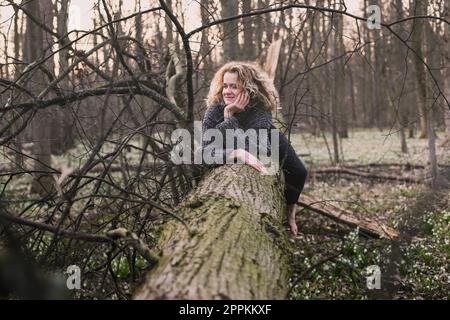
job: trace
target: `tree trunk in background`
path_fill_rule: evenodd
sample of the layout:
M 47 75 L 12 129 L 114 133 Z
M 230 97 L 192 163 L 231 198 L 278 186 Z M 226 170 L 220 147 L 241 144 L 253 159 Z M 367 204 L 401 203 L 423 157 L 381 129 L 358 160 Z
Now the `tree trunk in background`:
M 350 95 L 351 105 L 351 113 L 352 125 L 350 126 L 355 126 L 353 125 L 357 124 L 356 107 L 356 101 L 355 97 L 356 95 L 355 88 L 356 90 L 355 83 L 353 78 L 353 74 L 352 67 L 348 64 L 347 71 L 349 81 L 349 85 L 348 94 Z
M 442 77 L 441 69 L 445 69 L 446 65 L 442 63 L 444 63 L 443 59 L 445 48 L 445 46 L 441 52 L 440 44 L 442 36 L 438 34 L 439 30 L 433 30 L 433 28 L 428 21 L 424 24 L 425 32 L 424 30 L 426 45 L 426 50 L 424 54 L 426 58 L 427 63 L 431 71 L 426 70 L 427 74 L 430 71 L 438 84 L 440 89 L 445 89 L 444 80 Z M 437 107 L 442 100 L 439 97 L 437 88 L 429 91 L 428 98 L 430 100 L 431 106 L 436 99 L 438 103 L 434 103 Z M 433 121 L 435 122 L 437 119 L 436 115 L 442 110 L 434 109 L 435 112 L 433 112 L 434 116 Z M 440 13 L 429 13 L 437 15 Z M 446 43 L 447 47 L 450 43 Z
M 64 152 L 68 149 L 74 146 L 74 134 L 73 130 L 74 124 L 71 120 L 72 120 L 70 109 L 66 108 L 63 109 L 58 107 L 56 108 L 52 108 L 54 111 L 54 120 L 51 127 L 51 134 L 53 141 L 51 148 L 52 154 L 60 154 Z M 59 0 L 60 8 L 57 8 L 57 2 L 54 6 L 54 12 L 57 18 L 57 33 L 60 35 L 65 35 L 68 31 L 68 9 L 70 1 L 68 0 Z M 68 49 L 63 49 L 63 45 L 59 43 L 59 48 L 60 50 L 58 54 L 59 66 L 59 74 L 69 67 Z M 66 77 L 59 83 L 59 87 L 65 92 L 69 89 L 70 84 L 68 76 Z
M 429 158 L 430 166 L 431 186 L 436 189 L 436 182 L 438 175 L 437 161 L 436 148 L 436 144 L 435 142 L 436 138 L 434 132 L 434 126 L 433 115 L 431 111 L 429 111 L 427 129 L 428 127 L 428 136 Z
M 19 26 L 19 12 L 20 12 L 18 8 L 14 7 L 14 15 L 13 28 L 14 57 L 17 62 L 21 60 L 20 54 L 21 46 L 21 37 L 24 36 L 20 33 Z M 13 144 L 19 152 L 15 152 L 15 169 L 19 170 L 23 168 L 24 164 L 24 158 L 21 152 L 21 145 L 23 138 L 23 134 L 20 134 L 14 139 Z M 14 79 L 17 79 L 23 71 L 23 67 L 20 64 L 15 67 Z M 16 131 L 15 130 L 16 125 L 14 125 L 12 130 Z
M 94 61 L 93 61 L 96 66 L 100 65 L 99 52 L 99 50 L 97 50 L 94 54 Z M 98 42 L 98 35 L 96 34 L 92 34 L 93 47 L 97 46 Z M 98 26 L 98 21 L 95 17 L 93 20 L 93 26 L 95 30 Z M 96 73 L 96 81 L 98 77 L 99 77 Z
M 419 138 L 428 138 L 428 126 L 429 122 L 428 120 L 429 112 L 427 111 L 426 72 L 427 72 L 422 62 L 414 55 L 413 59 L 415 64 L 418 89 L 417 101 L 420 112 L 420 134 Z M 412 40 L 412 47 L 420 58 L 423 59 L 424 55 L 422 46 L 425 42 L 425 27 L 426 19 L 414 19 L 413 23 Z M 427 0 L 415 0 L 412 9 L 415 16 L 427 15 Z
M 227 22 L 223 24 L 223 61 L 226 62 L 233 60 L 237 60 L 239 57 L 238 26 L 238 20 L 232 20 L 234 21 Z M 238 15 L 238 1 L 221 0 L 222 10 L 222 18 L 230 17 Z
M 445 49 L 441 51 L 440 44 L 441 40 L 436 30 L 435 31 L 427 20 L 424 26 L 425 30 L 424 30 L 426 45 L 426 50 L 424 56 L 426 56 L 428 66 L 431 70 L 431 73 L 442 90 L 445 86 L 445 82 L 440 71 L 442 67 L 441 66 L 442 61 L 441 58 L 444 54 Z M 435 144 L 436 136 L 434 132 L 435 124 L 437 117 L 439 109 L 433 106 L 438 106 L 438 104 L 434 102 L 437 98 L 437 101 L 443 101 L 438 96 L 438 91 L 429 89 L 427 93 L 428 98 L 427 107 L 429 113 L 431 130 L 429 128 L 428 134 L 432 133 L 432 137 L 429 136 L 429 144 L 431 149 L 435 149 Z M 435 151 L 430 153 L 430 157 L 436 157 Z M 449 65 L 443 64 L 444 68 Z M 436 166 L 436 176 L 437 174 L 437 164 Z M 430 71 L 426 70 L 424 71 L 428 73 Z M 439 14 L 438 12 L 433 14 Z M 448 42 L 446 45 L 449 46 Z M 430 138 L 432 138 L 432 142 Z
M 424 33 L 426 36 L 426 53 L 428 60 L 426 60 L 433 76 L 441 89 L 445 91 L 445 82 L 442 76 L 441 69 L 448 69 L 448 65 L 445 60 L 445 54 L 448 49 L 449 43 L 445 43 L 443 48 L 440 51 L 441 39 L 442 36 L 437 33 L 441 30 L 437 28 L 434 30 L 431 24 L 431 21 L 425 20 L 424 27 Z M 432 186 L 437 189 L 441 184 L 448 185 L 449 181 L 444 175 L 438 176 L 438 170 L 436 150 L 436 146 L 435 123 L 437 119 L 438 110 L 435 106 L 435 99 L 442 101 L 436 89 L 432 97 L 429 93 L 430 98 L 427 107 L 429 111 L 428 139 L 430 163 L 431 164 Z M 435 7 L 431 15 L 441 15 Z M 445 14 L 447 19 L 449 15 L 448 10 Z M 447 5 L 447 11 L 449 8 L 448 3 Z
M 68 30 L 68 12 L 70 0 L 59 0 L 60 8 L 58 9 L 55 3 L 55 12 L 57 19 L 57 32 L 59 35 L 63 35 L 67 34 Z M 67 69 L 69 64 L 68 61 L 68 49 L 63 49 L 63 45 L 59 43 L 59 50 L 60 48 L 59 55 L 59 72 Z M 60 83 L 64 90 L 68 90 L 69 80 L 66 76 Z
M 15 59 L 20 60 L 21 40 L 21 36 L 19 28 L 19 12 L 20 12 L 18 8 L 14 7 L 14 22 L 13 26 L 14 26 L 13 32 L 14 32 L 13 38 L 14 46 L 14 55 Z M 16 78 L 21 74 L 22 70 L 23 70 L 22 65 L 19 65 L 14 68 L 16 68 L 14 77 Z
M 146 71 L 146 67 L 145 60 L 144 51 L 141 45 L 143 46 L 144 45 L 143 36 L 143 29 L 142 14 L 138 14 L 135 18 L 135 27 L 136 25 L 135 33 L 135 37 L 139 44 L 135 44 L 135 48 L 138 66 L 141 72 L 145 73 Z M 138 12 L 142 11 L 141 10 L 141 1 L 139 0 L 136 2 L 136 6 L 135 10 Z
M 317 86 L 316 84 L 323 79 L 322 69 L 311 70 L 311 83 L 308 85 L 311 91 L 312 101 L 312 110 L 311 114 L 312 130 L 313 135 L 320 136 L 323 126 L 322 122 L 324 106 L 327 103 L 324 101 L 323 86 Z M 318 53 L 322 51 L 321 45 L 323 40 L 322 35 L 323 29 L 322 31 L 320 12 L 314 11 L 311 18 L 309 27 L 311 31 L 311 48 L 312 56 L 317 60 L 313 63 L 317 65 L 323 63 L 323 56 Z M 323 0 L 317 1 L 317 6 L 322 7 L 324 6 Z
M 143 48 L 144 44 L 143 27 L 144 29 L 143 23 L 142 14 L 138 14 L 135 18 L 136 29 L 135 32 L 135 37 L 139 44 L 135 44 L 135 48 L 137 59 L 138 68 L 141 72 L 145 74 L 149 72 L 152 66 L 146 61 L 146 54 Z M 145 135 L 142 135 L 141 140 L 142 146 L 145 151 L 146 149 L 146 145 L 148 145 L 147 140 L 148 139 L 147 135 L 151 135 L 146 127 L 145 129 Z M 145 98 L 141 96 L 136 96 L 134 98 L 138 105 L 141 106 L 145 105 Z M 141 0 L 137 0 L 135 4 L 136 5 L 135 12 L 141 12 Z M 145 162 L 149 159 L 145 156 L 143 156 L 143 163 L 145 166 Z M 131 108 L 131 112 L 133 112 Z
M 329 60 L 330 43 L 328 40 L 328 29 L 329 27 L 327 21 L 328 19 L 321 19 L 321 29 L 322 31 L 320 39 L 324 42 L 322 58 L 322 62 Z M 328 94 L 324 94 L 324 90 L 323 88 L 320 90 L 321 94 L 321 99 L 323 103 L 322 114 L 327 114 L 329 111 L 329 101 L 331 98 Z M 331 88 L 331 83 L 329 77 L 323 75 L 325 75 L 332 71 L 328 64 L 323 71 L 319 73 L 319 78 L 324 79 L 325 83 L 324 88 Z M 319 122 L 322 125 L 321 128 L 328 129 L 328 120 L 324 117 L 320 117 Z M 326 5 L 326 1 L 324 0 L 322 4 L 324 6 Z M 332 162 L 332 159 L 329 160 Z
M 31 123 L 34 144 L 33 148 L 33 152 L 35 159 L 33 168 L 36 173 L 32 185 L 31 192 L 39 193 L 41 196 L 45 196 L 54 191 L 53 177 L 45 172 L 50 172 L 51 160 L 51 131 L 52 115 L 49 108 L 38 110 Z M 26 19 L 26 29 L 24 55 L 25 60 L 29 63 L 31 63 L 50 53 L 52 40 L 50 35 L 45 32 L 28 17 Z M 34 1 L 25 1 L 25 7 L 36 19 L 48 26 L 52 26 L 53 18 L 51 0 Z M 28 80 L 28 88 L 33 92 L 37 94 L 45 88 L 45 84 L 49 82 L 48 78 L 45 75 L 40 69 L 35 69 Z M 54 73 L 54 64 L 51 58 L 42 66 L 48 69 L 49 72 Z
M 407 111 L 408 127 L 408 138 L 415 138 L 416 131 L 420 129 L 419 119 L 420 115 L 420 111 L 419 107 L 417 103 L 417 89 L 411 91 L 408 103 L 410 106 Z M 415 88 L 416 84 L 416 80 L 414 75 L 413 54 L 409 54 L 407 59 L 408 64 L 412 64 L 411 73 L 412 71 L 412 80 L 414 84 L 409 84 Z M 409 8 L 408 13 L 410 16 L 414 15 L 414 0 L 409 0 Z M 408 33 L 407 38 L 411 40 L 411 31 L 413 22 L 411 20 L 409 30 L 407 30 Z
M 371 107 L 373 119 L 373 125 L 380 129 L 381 128 L 380 121 L 381 121 L 380 116 L 380 107 L 378 94 L 379 90 L 379 83 L 377 83 L 377 67 L 375 66 L 377 63 L 376 59 L 378 58 L 376 53 L 378 45 L 376 41 L 377 41 L 377 37 L 373 35 L 373 43 L 370 45 L 373 46 L 373 54 L 371 62 L 371 69 L 370 73 L 371 79 L 370 83 L 371 85 L 370 91 Z
M 385 117 L 382 117 L 387 110 L 386 105 L 386 101 L 383 90 L 384 86 L 384 82 L 382 80 L 382 71 L 384 62 L 383 37 L 382 30 L 373 30 L 374 34 L 374 44 L 373 42 L 374 50 L 374 59 L 373 70 L 374 68 L 373 76 L 372 87 L 374 114 L 376 118 L 375 121 L 380 130 L 383 125 Z M 371 3 L 380 7 L 383 13 L 382 1 L 378 0 Z
M 3 50 L 2 54 L 4 58 L 4 61 L 5 65 L 1 64 L 0 65 L 0 76 L 2 79 L 6 79 L 11 80 L 9 72 L 9 61 L 10 57 L 8 53 L 8 47 L 10 43 L 8 37 L 9 39 L 9 31 L 7 36 L 4 32 L 0 32 L 0 36 L 2 40 L 3 48 L 0 49 Z M 0 21 L 3 21 L 3 18 L 0 10 Z
M 225 165 L 209 172 L 198 187 L 179 206 L 177 212 L 186 222 L 191 231 L 191 236 L 183 224 L 174 219 L 166 223 L 157 246 L 162 249 L 162 256 L 155 268 L 150 271 L 144 283 L 135 293 L 134 299 L 285 299 L 288 291 L 288 280 L 291 273 L 291 266 L 289 262 L 287 234 L 280 225 L 280 213 L 284 211 L 285 202 L 280 183 L 272 176 L 262 176 L 247 165 Z
M 427 77 L 427 71 L 423 62 L 417 57 L 414 58 L 418 88 L 418 100 L 419 106 L 422 111 L 422 117 L 421 138 L 428 137 L 429 156 L 431 181 L 432 186 L 435 186 L 437 175 L 437 165 L 434 129 L 432 107 L 428 106 Z M 413 40 L 413 48 L 421 59 L 426 60 L 424 54 L 427 50 L 423 49 L 426 44 L 425 32 L 427 20 L 422 19 L 414 19 Z M 418 15 L 427 15 L 427 1 L 423 0 L 415 0 L 415 13 Z
M 363 103 L 363 108 L 365 116 L 365 125 L 373 127 L 378 125 L 376 117 L 376 113 L 375 106 L 373 102 L 373 81 L 372 58 L 372 53 L 371 46 L 374 44 L 370 44 L 365 46 L 364 53 L 365 58 L 362 63 L 363 68 L 362 83 L 362 96 L 361 100 Z M 366 43 L 371 41 L 371 30 L 364 26 L 364 42 Z M 366 12 L 366 8 L 371 4 L 368 0 L 364 0 L 364 12 Z
M 444 114 L 444 118 L 447 135 L 447 139 L 450 140 L 450 106 L 448 105 L 444 106 L 445 109 Z M 445 95 L 447 98 L 447 100 L 449 100 L 450 94 L 450 81 L 449 79 L 450 75 L 446 75 L 445 82 L 444 80 L 445 90 Z
M 166 36 L 166 43 L 167 45 L 171 43 L 173 43 L 172 23 L 168 16 L 169 15 L 165 15 Z M 167 7 L 170 9 L 173 9 L 172 0 L 166 0 L 165 2 Z
M 156 42 L 154 43 L 155 47 L 156 47 L 158 43 L 163 44 L 165 44 L 163 48 L 160 49 L 161 54 L 165 49 L 167 53 L 168 52 L 167 47 L 167 40 L 168 39 L 164 38 L 163 33 L 160 28 L 160 24 L 159 19 L 156 13 L 154 13 L 153 16 L 154 17 L 153 22 L 155 30 L 155 34 Z
M 267 42 L 270 42 L 274 33 L 274 32 L 278 25 L 275 19 L 277 19 L 276 15 L 271 14 L 269 15 L 265 15 L 265 25 L 264 29 L 266 34 L 266 38 Z M 269 8 L 273 5 L 274 1 L 272 0 L 263 0 L 263 7 L 265 8 Z
M 255 24 L 255 29 L 254 36 L 256 53 L 255 54 L 258 59 L 261 59 L 263 47 L 264 35 L 264 26 L 263 15 L 258 15 L 254 18 Z M 259 9 L 263 8 L 263 4 L 262 0 L 257 0 L 257 8 L 255 9 Z
M 95 119 L 93 127 L 88 134 L 88 135 L 94 139 L 101 136 L 101 124 L 100 117 L 101 119 L 100 109 L 96 106 L 86 108 L 87 114 L 91 119 Z M 106 52 L 105 48 L 101 49 L 102 50 L 97 50 L 95 54 L 93 59 L 93 63 L 99 67 L 101 63 L 100 58 L 102 51 L 104 56 L 103 61 L 105 61 L 106 57 Z M 103 38 L 98 35 L 93 33 L 92 37 L 93 41 L 93 46 L 96 46 L 98 44 L 98 40 Z M 94 28 L 98 27 L 100 23 L 98 18 L 93 20 Z M 94 80 L 97 83 L 101 77 L 96 73 Z M 86 102 L 87 105 L 90 102 Z
M 445 109 L 444 114 L 444 118 L 447 135 L 447 138 L 450 142 L 450 105 L 446 105 L 448 104 L 446 102 L 444 106 Z M 448 74 L 447 74 L 444 79 L 444 93 L 447 100 L 450 100 L 450 74 Z M 447 72 L 448 73 L 448 69 Z
M 108 109 L 106 106 L 111 95 L 106 95 L 105 101 L 102 105 L 98 105 L 99 118 L 99 122 L 97 136 L 98 138 L 102 138 L 105 134 L 107 125 L 108 117 Z M 103 49 L 104 63 L 105 73 L 110 74 L 114 77 L 115 76 L 114 71 L 111 71 L 111 68 L 115 68 L 116 64 L 113 63 L 111 67 L 112 54 L 113 50 L 110 46 L 104 46 Z M 105 37 L 110 37 L 106 33 L 106 29 L 102 28 L 100 32 L 102 36 L 100 39 L 102 39 Z M 102 24 L 107 23 L 104 20 L 99 22 Z M 157 26 L 159 22 L 157 18 L 155 18 Z M 161 39 L 159 43 L 163 43 L 162 35 Z M 159 32 L 158 35 L 161 35 Z M 100 9 L 99 12 L 100 15 Z
M 336 96 L 338 100 L 336 101 L 337 107 L 336 112 L 337 110 L 338 121 L 337 125 L 340 138 L 348 138 L 348 125 L 349 109 L 346 102 L 345 77 L 345 69 L 344 62 L 345 56 L 335 61 L 337 71 L 335 75 L 336 79 L 335 84 L 337 86 L 336 91 Z M 335 55 L 338 56 L 342 55 L 345 51 L 344 43 L 343 28 L 343 15 L 336 15 L 334 18 L 335 28 L 336 32 L 335 36 L 336 42 L 335 41 L 336 48 Z M 341 5 L 337 8 L 342 10 L 344 9 Z
M 287 67 L 287 55 L 286 48 L 288 48 L 288 37 L 285 27 L 287 23 L 286 19 L 289 19 L 289 8 L 288 10 L 280 12 L 280 17 L 279 24 L 277 30 L 277 34 L 278 38 L 281 38 L 281 45 L 279 55 L 280 58 L 278 63 L 279 65 L 276 76 L 274 78 L 275 83 L 280 83 L 283 77 L 285 66 Z M 281 99 L 280 102 L 281 104 Z
M 393 84 L 386 87 L 386 90 L 388 94 L 391 108 L 394 112 L 395 120 L 398 127 L 400 139 L 401 152 L 407 154 L 408 150 L 405 129 L 408 123 L 408 110 L 410 107 L 403 97 L 403 72 L 404 60 L 407 53 L 407 50 L 403 44 L 396 37 L 392 37 L 392 41 L 391 45 L 392 51 L 392 59 L 390 64 Z M 397 21 L 404 18 L 403 4 L 401 0 L 395 0 L 389 8 L 392 14 L 393 20 Z M 405 35 L 401 34 L 402 38 Z
M 417 101 L 417 94 L 418 96 L 417 90 L 413 90 L 410 96 L 409 102 L 410 106 L 407 111 L 408 115 L 407 114 L 408 124 L 408 137 L 411 138 L 415 138 L 415 135 L 417 131 L 418 127 L 416 123 L 418 119 L 417 120 L 417 115 L 419 114 L 418 110 Z M 415 82 L 415 78 L 414 76 L 412 80 L 414 84 Z M 411 61 L 410 59 L 408 63 Z
M 211 50 L 208 35 L 208 29 L 204 29 L 202 32 L 201 36 L 200 53 L 200 57 L 203 61 L 203 65 L 204 67 L 209 66 L 207 67 L 212 68 L 212 53 L 209 51 Z M 202 25 L 206 25 L 210 17 L 209 10 L 209 1 L 207 0 L 201 0 L 200 4 L 201 4 L 200 12 L 201 14 L 201 19 Z
M 331 123 L 333 146 L 334 159 L 333 162 L 335 163 L 339 163 L 339 146 L 338 135 L 339 131 L 337 118 L 340 106 L 339 104 L 340 98 L 339 99 L 340 91 L 339 93 L 340 84 L 336 83 L 338 82 L 336 77 L 338 76 L 340 70 L 338 65 L 338 61 L 334 61 L 331 67 L 331 71 L 334 76 L 333 81 L 331 85 L 332 91 L 332 97 L 330 101 L 330 109 Z M 334 58 L 338 55 L 339 41 L 337 32 L 336 32 L 330 36 L 330 59 Z M 334 27 L 335 32 L 337 30 L 336 25 L 337 23 L 335 19 L 337 19 L 336 14 L 333 14 L 331 23 Z
M 407 142 L 406 138 L 405 129 L 402 124 L 401 126 L 400 124 L 399 133 L 400 137 L 401 151 L 402 153 L 407 154 L 408 152 Z
M 444 95 L 450 103 L 450 45 L 449 47 L 450 39 L 450 25 L 443 23 L 444 32 L 444 36 L 440 43 L 441 51 L 444 55 L 443 60 L 443 64 L 444 68 L 441 69 L 442 76 L 443 80 L 443 87 Z M 450 142 L 450 104 L 449 106 L 445 100 L 444 103 L 444 115 L 445 119 L 444 120 L 447 134 L 447 138 L 449 142 Z M 444 17 L 443 17 L 446 21 L 450 21 L 450 4 L 448 1 L 444 1 Z M 450 143 L 448 145 L 450 146 Z
M 246 18 L 242 20 L 244 37 L 243 48 L 242 53 L 243 51 L 243 59 L 248 60 L 254 60 L 255 58 L 254 49 L 255 45 L 253 42 L 253 31 L 252 22 L 254 18 Z M 250 0 L 242 0 L 242 9 L 243 13 L 247 13 L 251 11 L 252 7 L 251 6 L 252 1 Z

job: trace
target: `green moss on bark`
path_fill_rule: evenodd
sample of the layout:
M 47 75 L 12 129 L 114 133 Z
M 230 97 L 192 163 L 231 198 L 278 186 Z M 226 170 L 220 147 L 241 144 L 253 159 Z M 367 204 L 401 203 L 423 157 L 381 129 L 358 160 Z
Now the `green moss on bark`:
M 213 172 L 205 178 L 205 183 L 194 191 L 177 209 L 177 213 L 188 223 L 191 233 L 179 222 L 175 220 L 168 221 L 162 232 L 159 243 L 163 258 L 155 268 L 149 273 L 144 285 L 138 291 L 134 297 L 141 299 L 219 299 L 227 298 L 236 299 L 284 299 L 288 290 L 288 282 L 291 271 L 287 236 L 281 225 L 280 213 L 284 211 L 284 200 L 274 177 L 261 176 L 248 168 L 218 167 L 219 172 Z M 233 170 L 233 174 L 224 175 L 223 170 Z M 261 179 L 265 184 L 261 186 Z

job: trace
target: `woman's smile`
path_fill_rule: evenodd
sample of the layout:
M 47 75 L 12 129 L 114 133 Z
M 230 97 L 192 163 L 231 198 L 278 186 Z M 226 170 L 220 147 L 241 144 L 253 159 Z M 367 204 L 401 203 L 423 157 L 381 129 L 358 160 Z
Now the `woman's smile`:
M 235 99 L 235 97 L 233 96 L 225 96 L 224 98 L 226 102 L 233 102 Z
M 223 83 L 222 94 L 225 104 L 228 105 L 232 103 L 236 100 L 236 98 L 242 90 L 242 89 L 239 82 L 238 75 L 237 73 L 231 72 L 227 72 L 224 74 Z

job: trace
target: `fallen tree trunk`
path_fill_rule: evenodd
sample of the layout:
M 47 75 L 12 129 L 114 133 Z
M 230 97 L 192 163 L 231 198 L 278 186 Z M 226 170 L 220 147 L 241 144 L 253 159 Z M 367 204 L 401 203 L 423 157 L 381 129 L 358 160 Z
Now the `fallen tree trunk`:
M 281 214 L 285 209 L 285 202 L 282 190 L 283 185 L 273 176 L 262 176 L 247 165 L 225 165 L 210 171 L 195 190 L 178 206 L 177 212 L 187 223 L 189 230 L 178 221 L 174 220 L 167 222 L 161 234 L 158 246 L 163 254 L 155 268 L 150 271 L 141 287 L 135 293 L 134 299 L 284 299 L 289 291 L 288 282 L 292 271 L 288 251 L 290 244 L 281 224 Z
M 398 231 L 392 228 L 374 220 L 366 218 L 359 218 L 349 211 L 331 204 L 330 201 L 326 201 L 302 194 L 297 204 L 336 221 L 353 227 L 359 227 L 360 231 L 370 236 L 379 237 L 385 237 L 392 240 L 398 239 L 399 235 Z

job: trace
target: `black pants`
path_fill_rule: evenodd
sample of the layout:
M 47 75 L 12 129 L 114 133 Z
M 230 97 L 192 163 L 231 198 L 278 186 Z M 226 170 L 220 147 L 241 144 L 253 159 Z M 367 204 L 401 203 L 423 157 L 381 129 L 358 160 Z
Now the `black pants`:
M 298 200 L 299 196 L 303 189 L 308 174 L 306 169 L 302 162 L 297 155 L 295 151 L 283 133 L 280 132 L 279 141 L 279 153 L 280 165 L 283 171 L 285 179 L 285 196 L 287 204 L 295 204 Z

